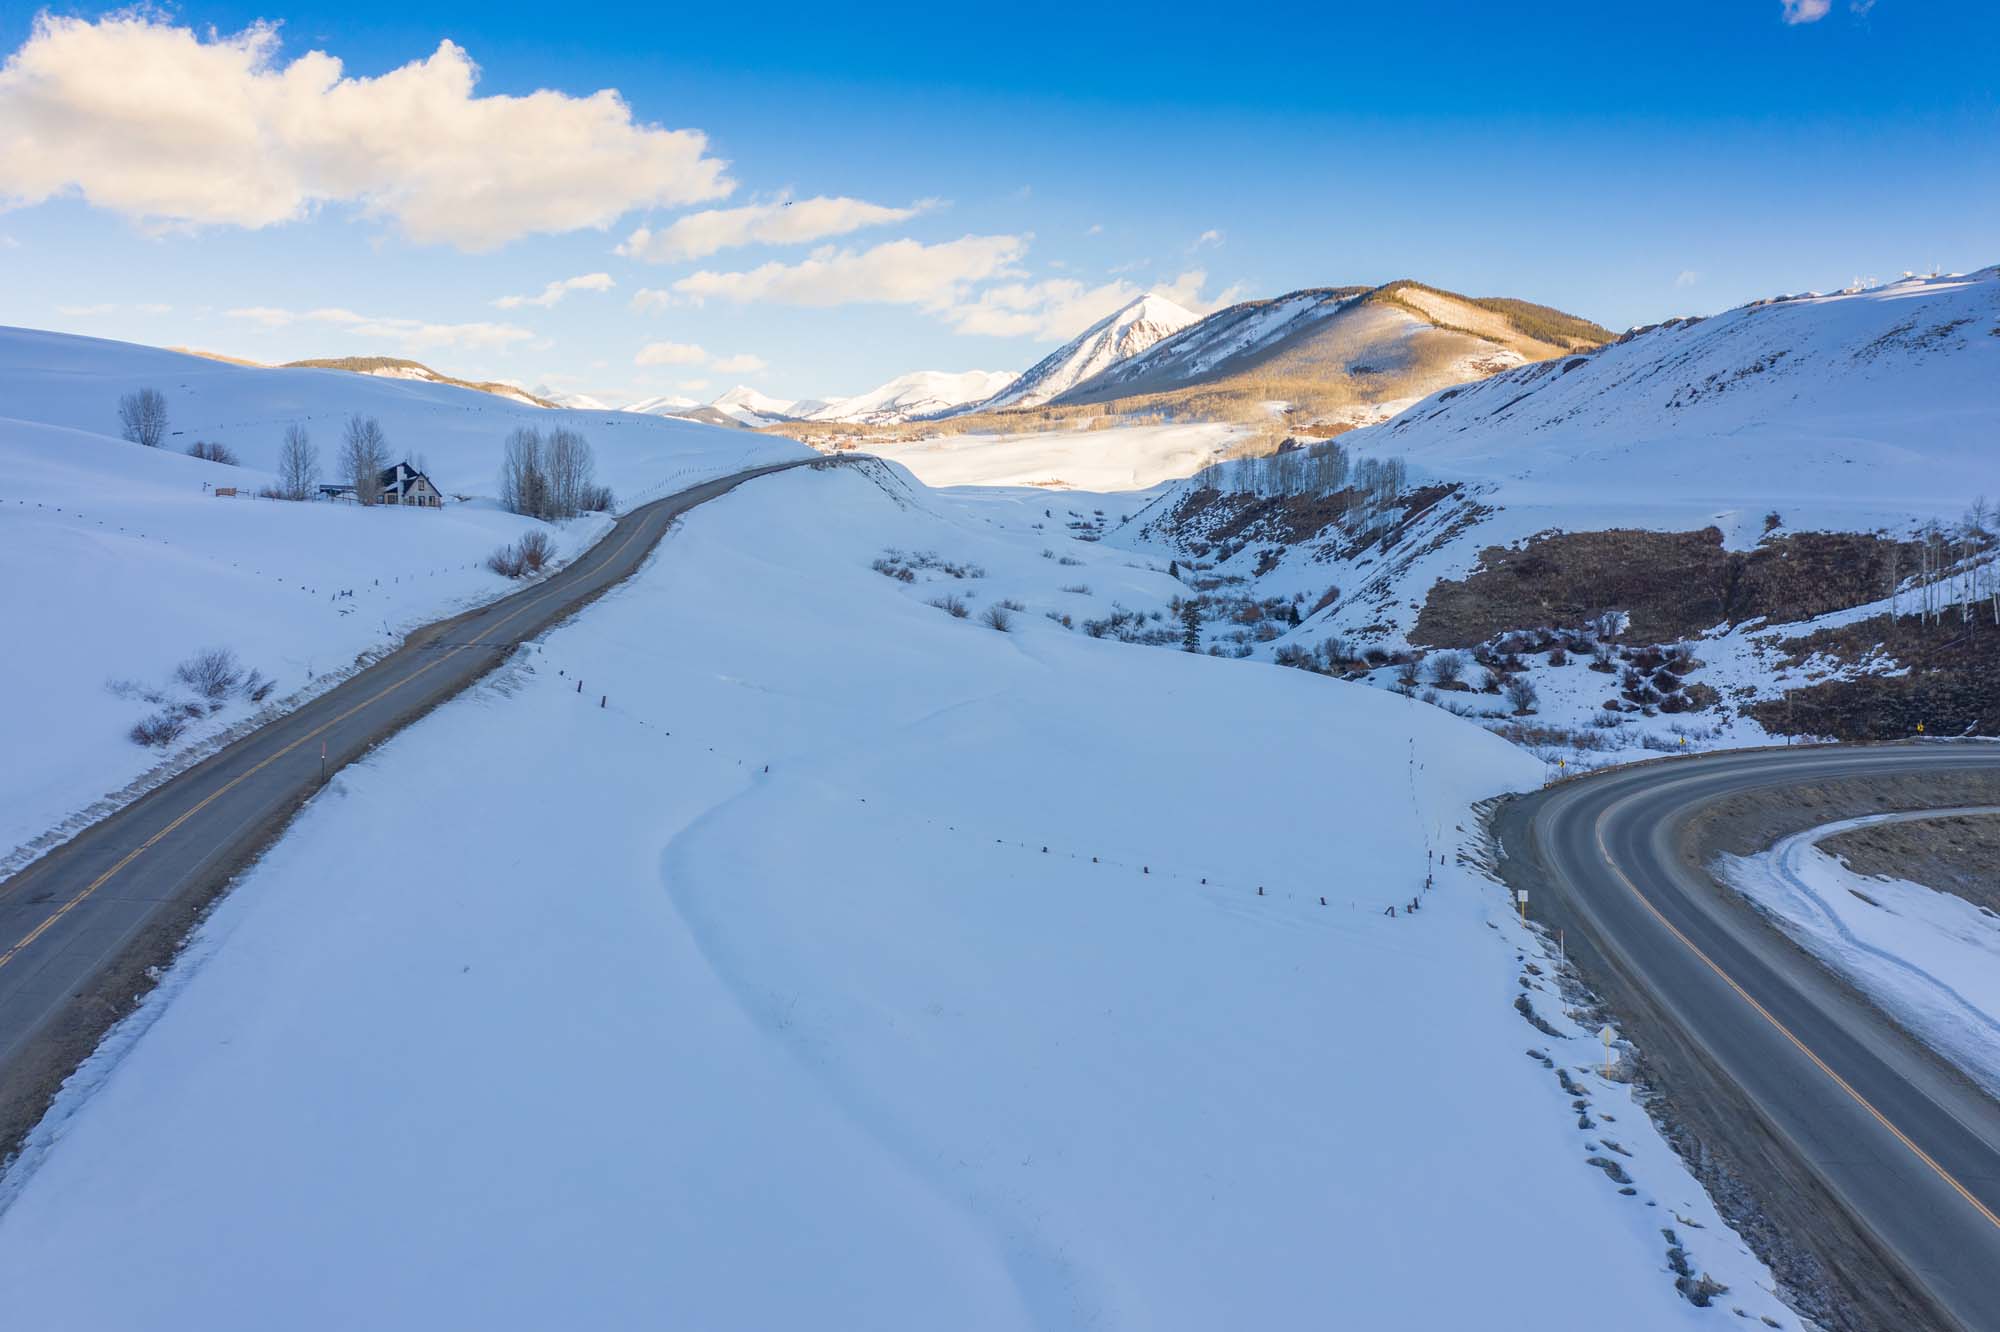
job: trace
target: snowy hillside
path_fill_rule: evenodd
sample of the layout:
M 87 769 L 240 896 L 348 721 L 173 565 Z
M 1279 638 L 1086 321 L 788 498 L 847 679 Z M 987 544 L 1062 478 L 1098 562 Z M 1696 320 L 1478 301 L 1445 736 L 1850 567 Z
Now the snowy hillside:
M 1245 435 L 1243 428 L 1222 423 L 1194 422 L 1171 424 L 1010 434 L 948 434 L 909 442 L 875 441 L 867 445 L 869 452 L 907 467 L 926 485 L 936 487 L 1019 487 L 1113 493 L 1141 491 L 1189 476 L 1222 456 Z
M 989 399 L 1016 380 L 1017 373 L 973 370 L 960 372 L 917 371 L 897 377 L 872 390 L 852 397 L 834 400 L 801 415 L 807 420 L 867 424 L 889 424 L 911 421 Z
M 392 457 L 419 459 L 443 493 L 492 496 L 496 491 L 502 444 L 509 431 L 523 426 L 545 431 L 560 424 L 582 432 L 594 449 L 598 478 L 627 504 L 652 497 L 697 454 L 716 460 L 741 457 L 746 449 L 766 448 L 771 456 L 795 456 L 798 450 L 778 439 L 759 445 L 688 422 L 625 412 L 556 412 L 483 393 L 424 381 L 327 370 L 250 367 L 126 343 L 0 326 L 0 418 L 59 426 L 114 438 L 118 435 L 118 401 L 126 393 L 151 386 L 164 394 L 170 430 L 164 447 L 180 453 L 197 440 L 225 444 L 265 483 L 276 464 L 286 426 L 303 425 L 319 448 L 329 480 L 343 425 L 352 413 L 375 417 L 382 425 Z
M 955 505 L 878 466 L 770 477 L 694 512 L 635 581 L 522 655 L 495 685 L 440 710 L 342 775 L 226 901 L 161 987 L 69 1086 L 0 1191 L 0 1281 L 22 1326 L 350 1327 L 382 1320 L 499 1329 L 581 1326 L 1198 1329 L 1295 1326 L 1331 1309 L 1352 1326 L 1543 1332 L 1579 1310 L 1616 1309 L 1619 1328 L 1709 1330 L 1734 1320 L 1681 1298 L 1667 1256 L 1715 1276 L 1747 1318 L 1796 1327 L 1759 1268 L 1569 1018 L 1496 886 L 1459 860 L 1471 801 L 1539 778 L 1526 757 L 1435 708 L 1298 674 L 1106 642 L 1049 616 L 1157 615 L 1179 585 L 1121 553 L 1062 536 L 1035 505 Z
M 1076 338 L 1027 370 L 999 393 L 969 405 L 965 410 L 993 410 L 1010 407 L 1030 407 L 1045 403 L 1124 360 L 1138 354 L 1196 321 L 1196 316 L 1165 297 L 1150 294 L 1137 299 L 1087 329 Z
M 324 479 L 334 480 L 342 424 L 352 412 L 377 417 L 396 456 L 419 456 L 445 492 L 493 493 L 502 438 L 517 425 L 571 424 L 592 443 L 603 479 L 628 506 L 759 461 L 798 455 L 796 445 L 743 432 L 619 414 L 547 411 L 464 389 L 335 371 L 249 368 L 121 343 L 3 329 L 0 333 L 0 561 L 14 575 L 0 581 L 0 619 L 35 650 L 0 654 L 0 693 L 21 703 L 3 727 L 9 762 L 0 766 L 0 864 L 12 851 L 164 764 L 171 766 L 264 709 L 327 685 L 362 657 L 395 645 L 408 629 L 519 586 L 483 567 L 487 555 L 530 529 L 546 532 L 564 560 L 596 538 L 610 521 L 597 515 L 554 526 L 503 512 L 489 500 L 421 510 L 256 499 L 270 483 L 285 426 L 304 424 L 320 449 Z M 176 678 L 176 668 L 207 648 L 225 648 L 272 684 L 263 698 L 199 696 Z M 149 385 L 166 396 L 173 435 L 158 449 L 116 438 L 118 396 Z M 127 736 L 135 723 L 191 701 L 200 707 L 162 747 L 140 746 Z M 196 460 L 183 452 L 194 440 L 223 443 L 244 458 L 243 467 Z
M 1358 450 L 1398 454 L 1434 474 L 1507 482 L 1510 491 L 1556 487 L 1575 496 L 1596 490 L 1616 504 L 1644 498 L 1682 497 L 1701 505 L 1721 491 L 1805 500 L 1790 525 L 1925 512 L 1941 497 L 1955 504 L 1994 480 L 1992 448 L 2000 407 L 2000 267 L 1961 277 L 1915 278 L 1863 291 L 1782 299 L 1639 331 L 1592 355 L 1546 362 L 1432 397 L 1387 426 L 1346 440 Z
M 529 406 L 554 407 L 577 405 L 558 402 L 530 392 L 517 384 L 503 381 L 470 381 L 448 375 L 420 362 L 401 358 L 378 356 L 316 358 L 291 362 L 275 368 L 290 369 L 329 369 L 393 379 L 403 379 L 475 390 Z
M 2000 268 L 1963 276 L 1913 279 L 1866 290 L 1772 301 L 1636 332 L 1597 352 L 1541 362 L 1435 394 L 1390 421 L 1278 459 L 1230 464 L 1176 487 L 1112 541 L 1192 559 L 1220 611 L 1235 598 L 1291 605 L 1305 613 L 1301 628 L 1217 625 L 1223 651 L 1308 655 L 1315 666 L 1391 684 L 1403 673 L 1394 657 L 1438 649 L 1472 649 L 1503 633 L 1573 630 L 1605 611 L 1625 619 L 1616 651 L 1689 638 L 1695 689 L 1658 712 L 1657 690 L 1620 679 L 1629 659 L 1614 654 L 1610 679 L 1502 651 L 1499 674 L 1524 674 L 1542 697 L 1532 716 L 1553 726 L 1597 726 L 1625 745 L 1641 733 L 1694 744 L 1758 742 L 1777 719 L 1743 710 L 1860 671 L 1908 675 L 1908 663 L 1802 652 L 1788 641 L 1876 617 L 1914 606 L 1913 582 L 1928 557 L 1912 540 L 1933 519 L 1951 533 L 1934 566 L 1992 547 L 1992 528 L 1966 535 L 1961 522 L 1975 497 L 2000 492 L 1992 451 L 2000 426 Z M 1944 690 L 1877 707 L 1896 726 L 1960 714 L 1930 699 L 1980 698 L 1982 687 L 1948 660 Z M 1963 595 L 1991 578 L 1974 563 L 1928 596 Z M 1505 718 L 1515 709 L 1443 691 L 1439 701 Z M 1369 470 L 1401 491 L 1392 499 L 1363 495 Z M 1387 656 L 1370 664 L 1356 660 L 1369 647 Z

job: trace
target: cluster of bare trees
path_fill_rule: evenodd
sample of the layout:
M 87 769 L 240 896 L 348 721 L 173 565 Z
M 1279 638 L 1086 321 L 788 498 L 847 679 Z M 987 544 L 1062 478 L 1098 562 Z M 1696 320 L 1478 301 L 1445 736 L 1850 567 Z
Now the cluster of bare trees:
M 1324 440 L 1262 457 L 1211 464 L 1196 475 L 1195 485 L 1227 494 L 1274 498 L 1301 496 L 1332 499 L 1339 505 L 1339 521 L 1352 533 L 1366 536 L 1394 521 L 1393 501 L 1409 487 L 1406 461 L 1397 457 L 1363 457 L 1355 461 L 1338 441 Z
M 1400 458 L 1365 457 L 1355 462 L 1338 441 L 1325 440 L 1262 457 L 1210 464 L 1196 476 L 1196 485 L 1226 493 L 1271 496 L 1306 495 L 1329 496 L 1351 491 L 1358 503 L 1371 507 L 1383 506 L 1408 486 L 1407 464 Z
M 610 490 L 595 483 L 593 451 L 583 435 L 565 428 L 552 429 L 545 438 L 539 430 L 525 427 L 515 429 L 505 441 L 500 485 L 502 506 L 513 512 L 545 520 L 564 520 L 586 512 L 610 509 L 613 499 Z
M 154 388 L 144 388 L 122 396 L 119 403 L 119 414 L 122 436 L 129 441 L 148 447 L 159 447 L 168 432 L 168 416 L 164 395 Z
M 1921 624 L 1937 625 L 1954 608 L 1961 623 L 1969 622 L 1983 610 L 1992 616 L 1993 622 L 2000 626 L 2000 557 L 1994 553 L 1997 513 L 1983 496 L 1974 501 L 1958 524 L 1944 525 L 1932 519 L 1917 533 L 1914 578 L 1911 594 L 1916 598 L 1916 614 Z M 1884 571 L 1892 620 L 1901 612 L 1898 602 L 1907 572 L 1901 547 L 1890 546 Z

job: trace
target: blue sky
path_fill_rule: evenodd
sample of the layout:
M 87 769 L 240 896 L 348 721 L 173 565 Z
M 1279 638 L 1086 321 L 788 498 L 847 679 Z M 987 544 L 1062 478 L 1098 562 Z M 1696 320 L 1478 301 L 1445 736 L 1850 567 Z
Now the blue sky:
M 1779 292 L 2000 261 L 2000 5 L 1939 0 L 1759 0 L 1666 6 L 1453 4 L 1185 9 L 871 7 L 864 16 L 778 6 L 636 12 L 461 4 L 392 6 L 187 5 L 131 20 L 91 7 L 0 15 L 0 197 L 0 321 L 271 359 L 368 352 L 411 355 L 448 369 L 623 397 L 681 391 L 705 398 L 739 380 L 786 398 L 858 392 L 907 369 L 1021 368 L 1122 298 L 1155 287 L 1195 302 L 1410 276 L 1466 293 L 1542 300 L 1618 328 Z M 240 35 L 261 22 L 276 30 L 247 55 Z M 614 88 L 624 108 L 584 101 Z

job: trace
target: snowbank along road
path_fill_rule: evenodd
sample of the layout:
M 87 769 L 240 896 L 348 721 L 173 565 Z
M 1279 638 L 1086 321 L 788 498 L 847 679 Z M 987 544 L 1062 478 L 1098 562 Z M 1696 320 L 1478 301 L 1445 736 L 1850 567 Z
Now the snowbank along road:
M 52 851 L 0 885 L 0 1158 L 31 1128 L 60 1082 L 145 986 L 145 970 L 165 961 L 201 908 L 282 826 L 287 817 L 326 777 L 493 669 L 516 648 L 634 572 L 679 515 L 753 478 L 819 460 L 802 459 L 743 470 L 646 505 L 624 515 L 604 538 L 554 575 L 519 592 L 412 633 L 400 649 L 317 699 L 244 737 Z
M 1653 1064 L 1674 1111 L 1751 1186 L 1780 1241 L 1803 1251 L 1804 1271 L 1834 1285 L 1867 1326 L 2000 1329 L 2000 1109 L 1955 1068 L 1918 1044 L 1711 878 L 1685 834 L 1702 811 L 1771 788 L 2000 774 L 2000 746 L 1967 743 L 1743 752 L 1615 770 L 1507 802 L 1497 820 L 1507 875 L 1542 922 L 1565 931 L 1570 952 Z

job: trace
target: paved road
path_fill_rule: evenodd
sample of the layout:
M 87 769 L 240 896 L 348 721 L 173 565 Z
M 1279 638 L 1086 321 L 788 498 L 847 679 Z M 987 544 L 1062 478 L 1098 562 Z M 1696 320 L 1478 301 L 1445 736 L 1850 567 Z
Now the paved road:
M 539 584 L 412 634 L 402 648 L 317 699 L 240 739 L 0 883 L 0 1160 L 39 1117 L 52 1092 L 145 986 L 145 968 L 165 960 L 204 904 L 274 835 L 320 782 L 322 767 L 330 774 L 487 673 L 525 642 L 635 571 L 678 515 L 752 478 L 811 462 L 805 459 L 748 470 L 645 505 L 620 518 L 609 533 L 575 561 Z
M 1691 1087 L 1671 1088 L 1705 1132 L 1736 1137 L 1734 1158 L 1766 1178 L 1751 1180 L 1777 1226 L 1815 1248 L 1823 1279 L 1864 1303 L 1879 1296 L 1878 1326 L 2000 1330 L 2000 1108 L 1944 1063 L 1916 1045 L 1693 864 L 1681 835 L 1694 814 L 1758 788 L 2000 770 L 2000 746 L 1914 745 L 1745 752 L 1615 770 L 1511 801 L 1497 820 L 1510 882 L 1535 881 L 1529 909 L 1547 924 L 1565 928 L 1572 957 L 1615 1011 L 1658 1033 L 1662 1046 L 1684 1051 Z M 1887 1275 L 1872 1282 L 1863 1273 L 1871 1244 Z M 1842 1257 L 1841 1230 L 1859 1242 Z

